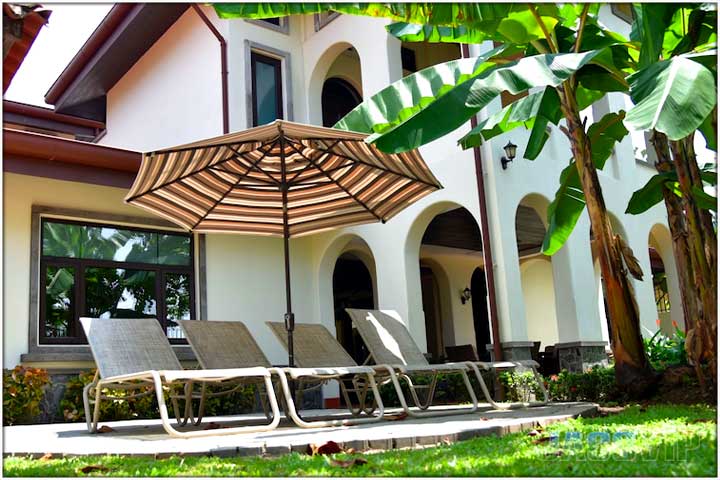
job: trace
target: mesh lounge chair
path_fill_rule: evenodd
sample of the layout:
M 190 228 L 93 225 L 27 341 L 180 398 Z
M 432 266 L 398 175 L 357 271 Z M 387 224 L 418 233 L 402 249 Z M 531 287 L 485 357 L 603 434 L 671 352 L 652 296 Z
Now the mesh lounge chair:
M 294 332 L 294 350 L 297 367 L 282 369 L 294 380 L 298 380 L 301 393 L 318 387 L 332 380 L 337 381 L 347 406 L 354 419 L 334 421 L 341 425 L 376 422 L 383 418 L 384 408 L 377 385 L 375 369 L 367 366 L 359 366 L 323 325 L 315 324 L 296 324 Z M 287 334 L 284 323 L 280 322 L 265 322 L 287 351 Z M 356 393 L 360 407 L 354 407 L 350 398 L 349 393 Z M 373 396 L 373 404 L 367 407 L 367 398 L 370 391 Z M 288 383 L 283 383 L 286 395 L 290 397 Z M 316 380 L 313 385 L 307 387 L 306 380 Z M 373 415 L 376 405 L 378 410 L 377 414 Z M 368 417 L 358 418 L 363 413 Z M 280 381 L 287 382 L 282 376 Z
M 186 334 L 188 340 L 203 368 L 233 368 L 251 365 L 271 366 L 269 362 L 244 324 L 236 321 L 181 321 L 180 324 Z M 381 402 L 379 415 L 361 418 L 306 421 L 297 412 L 295 399 L 292 398 L 287 376 L 301 383 L 299 391 L 300 395 L 308 379 L 314 382 L 316 387 L 332 379 L 339 379 L 345 376 L 351 376 L 354 382 L 365 388 L 365 394 L 368 387 L 379 397 L 371 368 L 352 366 L 336 356 L 328 358 L 321 368 L 269 368 L 270 371 L 278 376 L 283 392 L 287 414 L 299 427 L 308 428 L 346 425 L 379 421 L 382 417 L 383 411 Z M 355 417 L 363 412 L 350 408 Z M 365 384 L 359 379 L 363 377 L 367 378 Z M 304 336 L 296 331 L 296 338 Z M 361 388 L 357 395 L 364 394 Z M 301 345 L 302 340 L 296 342 Z
M 217 369 L 258 367 L 271 368 L 272 366 L 251 336 L 245 325 L 240 322 L 214 322 L 191 320 L 178 321 L 202 369 Z M 185 422 L 189 418 L 197 426 L 202 420 L 206 398 L 232 394 L 247 384 L 256 386 L 265 415 L 270 420 L 272 413 L 269 408 L 269 398 L 264 379 L 253 377 L 243 377 L 233 381 L 230 389 L 217 392 L 208 392 L 207 388 L 212 382 L 203 382 L 199 395 L 198 417 L 193 419 L 191 410 L 187 411 Z
M 403 408 L 408 415 L 420 417 L 471 413 L 476 411 L 478 407 L 477 400 L 466 372 L 471 368 L 466 362 L 462 362 L 430 365 L 401 322 L 384 311 L 352 309 L 348 308 L 347 311 L 369 350 L 371 356 L 376 364 L 375 368 L 383 368 L 387 370 L 394 385 Z M 461 374 L 473 405 L 468 408 L 456 408 L 439 411 L 427 411 L 432 403 L 439 374 Z M 398 380 L 398 376 L 406 381 L 415 405 L 420 411 L 411 410 L 408 406 Z M 427 385 L 414 385 L 411 376 L 416 374 L 432 374 L 432 381 Z M 425 401 L 421 402 L 417 394 L 417 390 L 425 390 Z
M 179 431 L 172 426 L 168 414 L 163 387 L 169 387 L 176 416 L 181 424 L 177 402 L 178 398 L 183 398 L 188 406 L 192 396 L 192 382 L 219 382 L 245 377 L 261 378 L 268 390 L 272 392 L 271 374 L 268 369 L 260 367 L 211 370 L 183 370 L 157 320 L 153 318 L 131 319 L 110 319 L 80 318 L 98 369 L 95 378 L 83 391 L 83 398 L 88 431 L 96 433 L 101 401 L 115 399 L 102 393 L 102 389 L 107 387 L 116 390 L 136 391 L 151 388 L 150 392 L 134 393 L 128 397 L 135 397 L 155 392 L 164 430 L 172 436 L 189 438 L 213 435 L 221 435 L 271 430 L 279 424 L 280 417 L 277 402 L 274 395 L 269 396 L 273 417 L 270 424 L 198 431 Z M 90 419 L 90 404 L 94 402 L 94 411 Z M 90 391 L 94 389 L 95 395 L 91 402 Z M 178 388 L 183 393 L 177 394 Z

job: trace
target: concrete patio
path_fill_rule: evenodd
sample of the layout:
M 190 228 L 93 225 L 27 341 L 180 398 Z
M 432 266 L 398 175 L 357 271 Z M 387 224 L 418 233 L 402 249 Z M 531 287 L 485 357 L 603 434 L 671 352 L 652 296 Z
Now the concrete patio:
M 486 435 L 501 435 L 526 430 L 575 417 L 594 415 L 597 406 L 590 403 L 559 403 L 551 405 L 510 411 L 480 410 L 473 414 L 417 419 L 412 418 L 348 427 L 301 429 L 283 420 L 280 427 L 273 431 L 250 434 L 225 435 L 191 439 L 170 438 L 157 420 L 137 420 L 100 423 L 112 427 L 113 431 L 101 434 L 88 434 L 84 423 L 66 423 L 4 427 L 4 455 L 39 456 L 50 453 L 55 457 L 84 455 L 113 454 L 164 457 L 174 454 L 224 456 L 265 455 L 279 455 L 295 451 L 305 452 L 309 444 L 320 444 L 331 440 L 343 447 L 357 450 L 383 450 L 448 443 Z M 254 416 L 218 417 L 205 419 L 200 429 L 212 422 L 222 425 L 235 424 L 239 418 L 250 419 Z M 339 410 L 317 410 L 303 413 L 305 418 L 344 414 Z

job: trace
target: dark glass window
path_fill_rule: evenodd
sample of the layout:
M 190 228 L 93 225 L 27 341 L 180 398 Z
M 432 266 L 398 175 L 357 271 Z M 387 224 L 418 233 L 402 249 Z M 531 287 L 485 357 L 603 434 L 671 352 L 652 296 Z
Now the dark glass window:
M 261 19 L 260 21 L 272 24 L 278 26 L 282 25 L 281 24 L 281 20 L 280 17 L 273 17 L 269 18 Z
M 251 52 L 252 82 L 253 124 L 255 126 L 263 125 L 271 122 L 277 119 L 283 118 L 283 110 L 281 61 L 277 59 Z
M 85 338 L 78 318 L 85 316 L 97 318 L 157 318 L 171 339 L 182 339 L 183 335 L 176 321 L 191 318 L 194 307 L 193 244 L 191 235 L 186 234 L 49 219 L 42 219 L 41 290 L 44 297 L 40 310 L 40 342 L 44 344 L 85 344 Z

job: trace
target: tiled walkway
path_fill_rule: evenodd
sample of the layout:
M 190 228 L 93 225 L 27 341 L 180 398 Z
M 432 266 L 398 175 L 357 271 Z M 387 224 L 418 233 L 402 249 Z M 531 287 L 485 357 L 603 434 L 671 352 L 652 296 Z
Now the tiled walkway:
M 473 414 L 417 419 L 410 418 L 348 427 L 301 429 L 284 422 L 275 431 L 188 439 L 170 438 L 156 420 L 140 420 L 100 423 L 112 427 L 112 432 L 94 435 L 87 433 L 84 423 L 37 425 L 4 427 L 4 455 L 28 455 L 39 456 L 51 452 L 56 457 L 68 455 L 111 454 L 165 456 L 173 454 L 226 456 L 231 455 L 276 455 L 293 451 L 305 451 L 309 444 L 320 444 L 330 440 L 356 451 L 401 448 L 450 442 L 491 434 L 504 434 L 524 430 L 581 415 L 592 415 L 596 409 L 595 405 L 587 403 L 565 403 L 512 411 L 482 410 Z M 223 424 L 239 418 L 220 417 L 204 420 L 204 425 L 212 421 Z M 312 416 L 325 411 L 307 412 L 306 417 Z

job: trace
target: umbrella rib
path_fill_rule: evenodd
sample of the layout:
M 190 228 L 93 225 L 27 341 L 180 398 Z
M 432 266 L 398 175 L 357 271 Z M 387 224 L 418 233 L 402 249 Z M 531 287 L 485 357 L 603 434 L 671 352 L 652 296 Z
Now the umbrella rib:
M 292 179 L 289 179 L 287 183 L 291 186 L 295 180 L 306 171 L 314 165 L 308 161 L 308 164 L 291 178 Z M 332 146 L 335 146 L 339 141 L 339 139 L 332 144 Z M 325 154 L 329 155 L 328 153 Z
M 355 159 L 341 153 L 339 153 L 333 150 L 328 150 L 321 147 L 317 147 L 316 150 L 327 152 L 342 158 L 345 158 L 350 160 L 376 169 L 385 171 L 389 173 L 422 183 L 435 188 L 439 188 L 439 185 L 429 182 L 415 176 L 410 176 L 403 173 L 392 170 L 384 166 L 380 166 L 369 163 L 360 159 Z M 351 140 L 354 141 L 361 141 L 359 140 Z
M 218 168 L 214 167 L 216 166 L 212 166 L 208 168 L 214 171 L 216 171 L 225 173 L 237 176 L 244 175 L 244 174 L 238 172 L 234 172 L 229 170 Z M 253 180 L 266 185 L 270 185 L 276 187 L 277 183 L 276 182 L 272 182 L 262 179 L 257 178 L 253 178 Z
M 205 220 L 212 211 L 234 190 L 253 168 L 263 160 L 268 153 L 272 150 L 274 142 L 272 143 L 268 149 L 264 151 L 261 157 L 257 159 L 248 171 L 241 175 L 233 186 L 230 187 L 219 199 L 215 201 L 214 205 L 205 212 L 201 217 L 193 226 L 191 230 L 194 230 L 201 222 Z
M 151 188 L 143 193 L 139 193 L 127 199 L 126 201 L 130 202 L 140 197 L 166 187 L 175 183 L 183 180 L 189 177 L 197 174 L 205 170 L 213 169 L 212 168 L 227 162 L 237 157 L 237 154 L 231 149 L 230 149 L 234 154 L 212 165 L 202 168 L 202 169 L 193 171 L 171 180 Z
M 329 179 L 349 196 L 364 208 L 378 220 L 384 223 L 384 219 L 378 215 L 368 206 L 363 201 L 353 194 L 346 188 L 328 174 L 318 165 L 312 160 L 306 157 L 295 147 L 294 142 L 290 142 L 290 145 L 294 150 L 308 161 L 313 163 L 318 170 L 326 175 Z
M 163 154 L 176 153 L 180 153 L 200 148 L 221 147 L 228 147 L 232 145 L 238 146 L 253 143 L 265 143 L 256 139 L 257 140 L 250 140 L 238 142 L 236 141 L 227 142 L 209 145 L 202 146 L 202 145 L 187 147 L 170 149 L 160 150 L 149 152 L 146 155 Z

